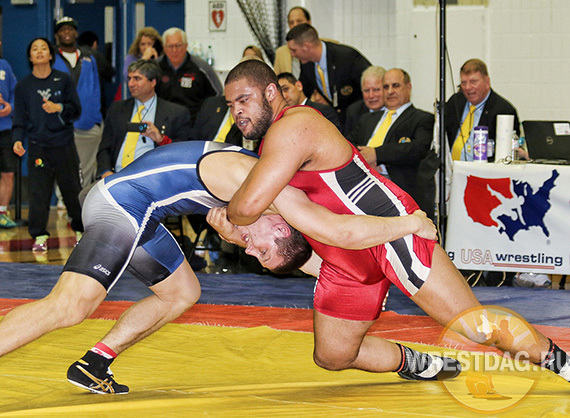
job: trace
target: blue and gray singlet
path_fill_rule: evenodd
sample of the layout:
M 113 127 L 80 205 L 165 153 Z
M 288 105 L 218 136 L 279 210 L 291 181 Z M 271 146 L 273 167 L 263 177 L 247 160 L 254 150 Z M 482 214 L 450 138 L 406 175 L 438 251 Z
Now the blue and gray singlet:
M 152 286 L 172 274 L 184 260 L 184 255 L 174 238 L 160 222 L 167 217 L 194 214 L 206 214 L 210 208 L 228 204 L 213 196 L 201 181 L 199 174 L 199 163 L 204 155 L 214 152 L 238 152 L 253 156 L 257 155 L 240 147 L 218 142 L 190 141 L 175 143 L 160 147 L 143 155 L 121 171 L 100 181 L 88 194 L 83 207 L 83 218 L 85 232 L 63 270 L 89 275 L 101 283 L 109 291 L 128 266 L 129 272 L 148 286 Z

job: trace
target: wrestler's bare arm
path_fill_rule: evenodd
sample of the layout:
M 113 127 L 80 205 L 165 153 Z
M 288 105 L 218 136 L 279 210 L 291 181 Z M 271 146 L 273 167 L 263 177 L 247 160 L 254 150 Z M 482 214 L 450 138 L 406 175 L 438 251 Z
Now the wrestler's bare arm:
M 391 217 L 381 217 L 366 215 L 342 215 L 334 213 L 323 206 L 311 201 L 304 192 L 298 189 L 288 186 L 279 194 L 273 205 L 278 213 L 293 227 L 314 239 L 327 245 L 354 250 L 369 248 L 395 240 L 414 233 L 422 238 L 437 239 L 437 231 L 435 226 L 425 213 L 419 210 L 410 215 Z
M 307 124 L 303 119 L 303 114 L 300 118 L 293 115 L 272 124 L 265 137 L 262 155 L 242 185 L 232 198 L 228 206 L 228 217 L 231 222 L 238 225 L 248 225 L 256 221 L 288 183 L 294 175 L 310 157 L 311 151 L 306 136 L 309 132 L 305 129 Z
M 229 217 L 232 222 L 241 225 L 249 224 L 255 221 L 299 170 L 316 171 L 333 169 L 343 165 L 352 157 L 352 150 L 350 144 L 331 123 L 314 109 L 307 107 L 288 109 L 284 117 L 273 124 L 266 133 L 262 153 L 260 159 L 242 186 L 234 196 L 229 206 Z
M 266 213 L 278 213 L 293 227 L 314 239 L 327 245 L 354 250 L 364 249 L 380 245 L 411 234 L 415 234 L 423 238 L 432 239 L 437 239 L 437 231 L 432 221 L 421 211 L 417 211 L 410 215 L 394 217 L 381 217 L 366 215 L 342 215 L 334 213 L 322 206 L 311 201 L 304 192 L 288 185 L 279 195 Z M 226 208 L 212 208 L 207 215 L 207 220 L 226 240 L 244 247 L 246 246 L 237 227 L 228 221 L 226 215 Z M 276 211 L 270 211 L 274 206 Z
M 319 275 L 321 264 L 323 260 L 313 251 L 313 252 L 310 258 L 304 265 L 300 267 L 300 271 L 301 270 L 305 273 L 315 277 L 318 277 Z
M 210 209 L 206 218 L 209 224 L 213 226 L 223 239 L 233 244 L 235 244 L 245 248 L 246 244 L 242 239 L 241 234 L 238 229 L 238 227 L 230 223 L 227 218 L 227 207 L 215 207 Z M 319 272 L 322 260 L 314 251 L 311 257 L 300 269 L 307 274 L 318 277 Z

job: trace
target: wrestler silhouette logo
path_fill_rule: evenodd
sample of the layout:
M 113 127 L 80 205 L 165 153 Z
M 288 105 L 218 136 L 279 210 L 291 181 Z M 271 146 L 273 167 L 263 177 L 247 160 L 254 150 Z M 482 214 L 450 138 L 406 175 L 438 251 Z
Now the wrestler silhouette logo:
M 489 306 L 481 306 L 464 312 L 452 320 L 440 335 L 438 345 L 454 351 L 445 351 L 445 356 L 456 357 L 461 363 L 463 372 L 455 379 L 441 382 L 453 398 L 464 407 L 472 411 L 488 414 L 509 410 L 521 402 L 534 387 L 543 372 L 541 368 L 528 361 L 530 354 L 540 347 L 538 337 L 531 326 L 524 319 L 514 312 L 501 307 Z
M 483 178 L 471 175 L 467 177 L 467 182 L 464 193 L 465 208 L 468 216 L 474 223 L 497 230 L 499 234 L 505 234 L 510 241 L 514 241 L 516 235 L 522 231 L 527 231 L 531 228 L 540 228 L 546 238 L 550 236 L 548 225 L 545 219 L 552 206 L 550 195 L 552 191 L 556 186 L 560 174 L 558 170 L 552 170 L 550 176 L 544 179 L 540 186 L 533 186 L 526 181 L 514 180 L 510 178 Z
M 478 330 L 484 332 L 487 339 L 485 345 L 498 347 L 499 348 L 506 352 L 510 352 L 511 349 L 514 342 L 514 336 L 509 329 L 509 321 L 506 319 L 501 319 L 499 327 L 494 323 L 490 323 L 486 316 L 481 315 L 481 319 L 482 323 Z
M 492 381 L 492 375 L 489 373 L 474 373 L 470 375 L 467 375 L 465 379 L 465 383 L 469 392 L 467 393 L 477 399 L 495 400 L 500 399 L 510 399 L 512 398 L 503 396 L 496 391 Z

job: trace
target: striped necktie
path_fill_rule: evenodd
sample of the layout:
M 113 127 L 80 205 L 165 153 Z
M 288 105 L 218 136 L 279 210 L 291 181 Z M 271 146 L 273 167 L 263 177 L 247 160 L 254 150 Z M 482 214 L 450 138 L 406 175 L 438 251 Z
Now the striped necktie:
M 128 132 L 126 138 L 121 164 L 123 169 L 129 164 L 134 161 L 135 151 L 139 136 L 140 136 L 140 132 Z M 132 118 L 131 122 L 136 123 L 140 123 L 142 120 L 142 112 L 145 107 L 144 105 L 139 105 L 137 112 Z
M 323 69 L 317 64 L 316 65 L 317 71 L 321 82 L 322 88 L 323 91 L 326 96 L 326 97 L 330 99 L 326 83 L 326 81 Z

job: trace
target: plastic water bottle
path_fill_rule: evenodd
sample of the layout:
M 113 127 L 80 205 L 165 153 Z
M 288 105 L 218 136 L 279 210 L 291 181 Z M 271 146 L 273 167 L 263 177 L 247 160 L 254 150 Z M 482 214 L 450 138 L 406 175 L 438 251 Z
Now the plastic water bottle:
M 489 162 L 493 162 L 494 160 L 495 140 L 490 138 L 487 141 L 487 158 Z
M 525 136 L 524 129 L 522 123 L 520 123 L 520 132 L 519 143 L 519 147 L 524 147 L 525 145 Z
M 514 161 L 518 160 L 518 150 L 520 145 L 519 142 L 519 138 L 515 131 L 513 129 L 512 136 L 512 146 L 511 155 L 512 161 Z
M 214 56 L 213 49 L 211 45 L 209 45 L 207 49 L 206 56 L 206 60 L 209 65 L 213 67 L 214 65 Z

